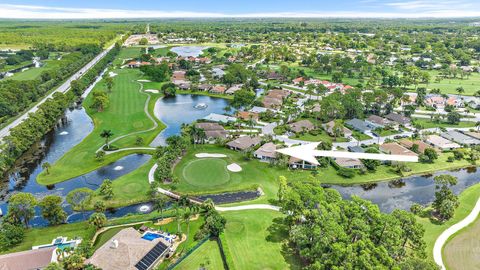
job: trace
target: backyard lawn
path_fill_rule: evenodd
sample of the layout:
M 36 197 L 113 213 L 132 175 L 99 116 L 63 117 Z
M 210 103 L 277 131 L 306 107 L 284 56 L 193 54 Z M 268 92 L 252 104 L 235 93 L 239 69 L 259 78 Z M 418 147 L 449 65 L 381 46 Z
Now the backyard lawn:
M 215 270 L 220 269 L 224 269 L 223 263 L 218 245 L 215 240 L 208 240 L 192 253 L 173 269 L 178 270 L 191 270 L 200 269 L 204 266 L 204 269 L 210 269 Z
M 120 136 L 129 135 L 111 144 L 118 148 L 131 147 L 147 146 L 164 127 L 163 123 L 155 119 L 157 125 L 156 129 L 152 120 L 148 118 L 144 110 L 148 95 L 151 96 L 146 108 L 152 116 L 155 100 L 161 95 L 149 93 L 140 93 L 140 83 L 136 82 L 140 77 L 140 71 L 133 69 L 118 69 L 113 71 L 118 74 L 114 79 L 114 88 L 109 95 L 109 103 L 103 112 L 98 112 L 90 107 L 93 101 L 93 95 L 89 95 L 84 102 L 84 106 L 93 120 L 95 127 L 92 133 L 86 137 L 83 141 L 74 147 L 61 158 L 53 164 L 48 175 L 44 172 L 38 176 L 37 181 L 42 184 L 52 184 L 63 181 L 84 174 L 114 161 L 125 155 L 135 152 L 146 152 L 144 151 L 126 151 L 107 155 L 103 161 L 99 161 L 95 159 L 95 152 L 103 145 L 105 140 L 100 137 L 100 133 L 105 129 L 113 131 L 114 136 L 109 140 L 114 140 Z M 95 86 L 94 91 L 105 91 L 104 83 L 101 82 Z M 140 137 L 144 140 L 142 145 L 136 145 L 136 137 Z
M 287 229 L 276 219 L 280 218 L 283 214 L 269 210 L 248 210 L 244 211 L 227 212 L 222 214 L 227 220 L 225 231 L 225 239 L 229 249 L 235 269 L 300 269 L 298 262 L 291 257 L 285 257 L 285 252 L 283 244 L 286 240 L 287 236 Z

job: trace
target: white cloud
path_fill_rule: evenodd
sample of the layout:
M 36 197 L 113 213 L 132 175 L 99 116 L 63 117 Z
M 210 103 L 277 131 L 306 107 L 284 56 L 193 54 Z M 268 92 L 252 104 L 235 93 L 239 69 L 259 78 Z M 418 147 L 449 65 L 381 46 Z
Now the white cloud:
M 120 18 L 222 18 L 232 17 L 239 18 L 245 17 L 249 18 L 264 17 L 271 18 L 275 17 L 282 18 L 332 18 L 336 17 L 367 18 L 410 18 L 433 17 L 441 18 L 444 17 L 473 17 L 480 16 L 480 8 L 472 8 L 472 6 L 462 1 L 449 0 L 440 0 L 434 1 L 424 0 L 420 0 L 404 2 L 380 2 L 373 0 L 362 0 L 366 3 L 376 3 L 384 6 L 388 6 L 397 11 L 389 12 L 336 11 L 330 12 L 301 11 L 291 12 L 266 12 L 235 14 L 208 12 L 178 11 L 144 10 L 106 9 L 82 8 L 50 7 L 44 6 L 22 5 L 0 4 L 0 18 L 31 19 L 94 19 L 103 18 L 107 19 Z

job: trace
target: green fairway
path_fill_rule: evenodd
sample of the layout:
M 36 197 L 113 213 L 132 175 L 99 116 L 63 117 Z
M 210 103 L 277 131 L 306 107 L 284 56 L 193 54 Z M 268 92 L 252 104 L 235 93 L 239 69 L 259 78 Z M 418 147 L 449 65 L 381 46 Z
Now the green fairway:
M 470 213 L 473 208 L 479 197 L 480 191 L 480 183 L 470 187 L 465 190 L 459 195 L 459 199 L 460 205 L 456 210 L 453 218 L 443 223 L 439 223 L 431 220 L 427 217 L 417 217 L 417 221 L 422 224 L 425 229 L 424 239 L 427 245 L 426 246 L 427 254 L 431 259 L 433 256 L 433 247 L 436 240 L 441 233 L 452 225 L 457 223 L 464 218 Z
M 200 187 L 208 186 L 215 186 L 219 185 L 224 184 L 230 180 L 230 173 L 226 167 L 228 165 L 226 161 L 220 158 L 201 158 L 189 162 L 184 166 L 182 175 L 186 181 L 192 185 Z
M 194 148 L 191 148 L 174 169 L 174 176 L 180 180 L 174 184 L 177 191 L 192 194 L 201 194 L 243 190 L 252 190 L 260 186 L 268 196 L 263 196 L 261 200 L 265 202 L 269 198 L 275 196 L 278 188 L 276 181 L 277 174 L 275 169 L 269 169 L 268 164 L 260 162 L 256 160 L 245 160 L 241 153 L 217 146 L 211 145 L 198 145 Z M 201 159 L 201 162 L 197 163 L 199 159 L 195 157 L 195 153 L 215 153 L 224 154 L 228 157 L 219 159 Z M 213 180 L 203 174 L 210 175 L 220 174 L 225 177 L 224 173 L 230 174 L 229 181 L 219 184 L 226 179 L 221 180 L 217 179 Z M 238 172 L 227 172 L 225 168 L 226 164 L 230 164 L 235 163 L 242 167 L 242 171 Z M 168 189 L 172 188 L 171 185 L 165 185 Z M 209 171 L 213 168 L 216 168 L 214 172 Z M 194 174 L 198 171 L 203 173 L 201 174 Z M 192 166 L 191 162 L 194 162 Z
M 282 224 L 274 219 L 280 218 L 283 214 L 270 210 L 250 210 L 246 211 L 225 212 L 223 215 L 227 220 L 226 228 L 224 233 L 227 244 L 231 253 L 235 269 L 300 269 L 298 262 L 289 256 L 285 255 L 283 244 L 286 240 L 287 236 L 287 231 Z
M 480 218 L 477 217 L 477 220 L 475 222 L 459 232 L 450 239 L 444 247 L 443 254 L 444 261 L 448 269 L 455 270 L 480 269 L 480 262 L 478 259 L 478 252 L 480 249 L 480 243 L 479 239 L 480 231 Z
M 137 81 L 141 76 L 141 71 L 134 69 L 118 69 L 112 71 L 118 74 L 114 79 L 114 87 L 111 93 L 108 94 L 109 98 L 109 103 L 103 112 L 98 112 L 91 107 L 93 100 L 92 93 L 83 102 L 88 114 L 92 117 L 95 127 L 92 133 L 87 136 L 83 141 L 74 147 L 61 158 L 53 164 L 49 176 L 45 172 L 40 174 L 36 181 L 42 184 L 52 184 L 63 181 L 81 175 L 112 162 L 123 156 L 136 152 L 146 152 L 137 150 L 127 151 L 107 155 L 103 161 L 99 161 L 95 159 L 95 152 L 103 145 L 105 140 L 99 136 L 103 130 L 108 129 L 112 131 L 114 135 L 110 140 L 116 140 L 113 145 L 120 148 L 131 147 L 146 147 L 165 126 L 155 118 L 154 120 L 158 126 L 149 118 L 144 110 L 145 108 L 152 116 L 155 102 L 160 95 L 156 94 L 140 92 L 141 86 Z M 94 91 L 106 91 L 103 81 L 95 86 Z M 137 137 L 143 138 L 143 144 L 139 145 L 136 142 Z M 115 139 L 121 136 L 126 136 L 118 140 Z M 150 95 L 150 97 L 146 108 L 146 103 Z
M 222 259 L 220 255 L 220 251 L 217 243 L 213 240 L 209 240 L 203 244 L 173 269 L 178 270 L 192 270 L 204 268 L 210 270 L 217 270 L 224 269 Z

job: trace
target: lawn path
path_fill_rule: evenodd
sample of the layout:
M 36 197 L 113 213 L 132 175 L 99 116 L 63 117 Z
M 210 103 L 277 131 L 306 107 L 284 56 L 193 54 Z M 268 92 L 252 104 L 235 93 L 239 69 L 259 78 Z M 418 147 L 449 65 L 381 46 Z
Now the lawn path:
M 439 236 L 435 242 L 433 252 L 434 261 L 440 266 L 442 270 L 445 270 L 446 268 L 443 261 L 442 255 L 442 251 L 443 247 L 449 238 L 456 233 L 467 226 L 475 221 L 480 212 L 480 197 L 475 206 L 468 216 L 459 222 L 453 225 L 447 229 Z
M 215 206 L 215 209 L 222 212 L 231 211 L 247 210 L 264 209 L 276 211 L 280 211 L 280 207 L 272 205 L 266 204 L 249 204 L 251 205 L 246 205 L 226 207 Z M 167 196 L 175 199 L 179 199 L 179 195 L 171 192 L 171 191 L 159 187 L 158 190 L 161 193 Z M 150 170 L 148 174 L 148 181 L 150 184 L 154 182 L 155 181 L 154 176 L 154 174 L 158 166 L 157 164 L 154 164 Z M 198 204 L 199 202 L 195 200 L 190 199 L 191 202 L 194 203 Z
M 121 139 L 132 135 L 139 134 L 152 131 L 154 130 L 159 126 L 157 122 L 154 117 L 150 114 L 148 108 L 151 97 L 151 95 L 146 92 L 143 91 L 143 83 L 136 81 L 140 85 L 139 92 L 147 95 L 147 99 L 145 103 L 144 110 L 144 111 L 148 118 L 152 121 L 154 125 L 150 128 L 145 130 L 137 131 L 122 135 L 111 140 L 110 143 L 111 144 Z M 130 148 L 125 148 L 119 149 L 112 151 L 106 151 L 106 154 L 109 154 L 123 151 L 134 150 L 153 150 L 156 148 L 148 147 L 134 147 Z M 96 153 L 102 150 L 106 144 L 103 144 L 100 148 L 96 150 Z

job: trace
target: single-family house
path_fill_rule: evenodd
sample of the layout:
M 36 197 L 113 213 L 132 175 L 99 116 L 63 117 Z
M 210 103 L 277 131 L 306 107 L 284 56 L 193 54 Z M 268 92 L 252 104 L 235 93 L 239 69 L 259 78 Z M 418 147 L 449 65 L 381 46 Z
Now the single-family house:
M 309 163 L 309 162 L 293 157 L 290 157 L 288 163 L 290 168 L 295 169 L 316 169 L 317 167 L 317 165 Z
M 379 146 L 379 150 L 387 154 L 396 155 L 403 155 L 412 156 L 416 156 L 418 155 L 414 152 L 397 143 L 393 142 L 391 143 L 385 143 Z
M 201 122 L 203 123 L 196 123 L 195 126 L 200 129 L 204 130 L 206 136 L 206 140 L 209 142 L 214 142 L 216 138 L 217 139 L 226 139 L 228 135 L 228 133 L 224 128 L 224 127 L 217 123 L 205 122 Z
M 385 118 L 381 117 L 377 115 L 370 115 L 365 121 L 369 123 L 370 125 L 375 127 L 376 128 L 382 128 L 389 127 L 393 125 L 393 122 Z
M 309 131 L 314 129 L 314 126 L 312 122 L 308 120 L 302 120 L 289 124 L 290 129 L 294 132 L 297 133 L 298 133 L 306 131 Z
M 266 96 L 267 97 L 264 97 L 262 101 L 262 105 L 266 108 L 271 109 L 278 109 L 283 104 L 283 100 L 282 99 L 270 97 Z
M 186 82 L 186 71 L 180 70 L 178 70 L 173 72 L 171 80 L 174 84 L 179 85 Z
M 474 138 L 466 135 L 460 132 L 455 130 L 451 130 L 451 131 L 444 132 L 439 135 L 444 138 L 455 142 L 462 145 L 468 145 L 468 146 L 480 144 L 480 140 Z
M 358 159 L 354 158 L 342 158 L 338 157 L 340 158 L 335 158 L 334 160 L 337 165 L 344 168 L 359 169 L 364 167 L 363 163 Z
M 430 135 L 425 138 L 425 142 L 444 151 L 445 150 L 451 150 L 462 147 L 460 145 L 456 143 L 446 139 L 437 135 Z
M 331 121 L 322 125 L 326 132 L 331 136 L 335 136 L 334 128 L 335 126 L 335 121 Z M 342 125 L 342 131 L 341 133 L 343 137 L 347 138 L 351 137 L 353 133 L 352 132 L 351 130 L 347 128 Z
M 172 251 L 172 245 L 161 237 L 153 239 L 144 239 L 141 233 L 131 227 L 121 230 L 99 248 L 95 252 L 86 262 L 104 270 L 115 270 L 119 269 L 132 270 L 144 269 L 147 270 L 154 269 L 163 258 Z
M 362 120 L 355 118 L 345 122 L 345 126 L 346 125 L 357 131 L 364 133 L 372 130 L 374 128 L 371 125 L 363 120 Z
M 274 89 L 269 91 L 268 91 L 266 96 L 269 97 L 282 99 L 288 97 L 291 93 L 290 91 L 281 89 Z
M 209 91 L 209 92 L 217 94 L 224 94 L 226 90 L 226 87 L 222 85 L 216 85 L 212 87 Z
M 227 147 L 233 150 L 242 151 L 249 149 L 260 144 L 261 140 L 262 139 L 258 136 L 253 137 L 247 136 L 242 136 L 240 137 L 227 143 Z
M 393 112 L 386 115 L 385 118 L 389 120 L 397 123 L 404 126 L 408 125 L 411 123 L 411 119 L 405 116 L 404 116 L 397 113 L 393 113 Z
M 198 84 L 198 89 L 201 91 L 208 91 L 212 89 L 214 87 L 210 84 L 200 84 L 199 86 Z
M 254 152 L 254 156 L 262 161 L 267 162 L 269 162 L 276 159 L 277 155 L 276 148 L 277 150 L 277 146 L 274 143 L 270 142 L 264 144 Z
M 46 268 L 49 264 L 53 262 L 57 262 L 56 247 L 47 247 L 49 248 L 44 248 L 11 253 L 0 255 L 0 269 L 11 270 L 26 270 L 42 269 Z
M 251 112 L 247 111 L 238 111 L 237 113 L 237 117 L 243 120 L 247 121 L 251 120 L 256 121 L 258 121 L 259 116 L 258 113 Z
M 226 123 L 230 122 L 234 122 L 238 119 L 237 118 L 220 114 L 212 113 L 203 118 L 203 120 L 209 121 L 212 122 Z
M 480 140 L 480 132 L 476 131 L 468 131 L 466 132 L 462 132 L 465 134 L 468 136 L 469 136 L 476 139 Z
M 232 86 L 225 91 L 225 94 L 229 94 L 231 95 L 238 91 L 242 89 L 243 85 L 244 84 L 236 84 Z
M 427 148 L 430 148 L 435 150 L 435 151 L 439 152 L 441 151 L 437 148 L 433 147 L 430 145 L 420 140 L 413 140 L 405 139 L 401 139 L 399 142 L 399 144 L 411 150 L 413 147 L 413 145 L 417 145 L 418 149 L 418 153 L 424 153 Z
M 212 73 L 212 76 L 215 78 L 223 78 L 224 74 L 225 76 L 225 71 L 220 68 L 216 67 L 215 67 L 211 69 Z

